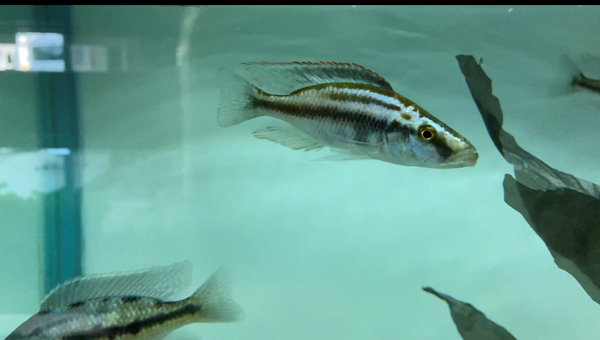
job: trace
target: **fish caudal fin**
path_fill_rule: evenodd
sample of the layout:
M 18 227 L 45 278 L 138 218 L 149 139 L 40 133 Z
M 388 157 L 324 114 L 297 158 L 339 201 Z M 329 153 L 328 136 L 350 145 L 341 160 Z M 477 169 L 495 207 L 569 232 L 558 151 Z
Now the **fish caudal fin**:
M 241 320 L 244 316 L 243 310 L 233 299 L 231 295 L 231 290 L 229 280 L 229 276 L 223 268 L 220 268 L 211 275 L 211 276 L 189 299 L 191 303 L 200 306 L 201 314 L 197 322 L 210 323 L 215 323 L 232 322 Z
M 254 108 L 253 101 L 258 95 L 256 87 L 230 70 L 222 69 L 218 71 L 217 76 L 221 92 L 221 100 L 218 111 L 218 124 L 222 127 L 227 127 L 239 124 L 245 121 L 263 115 Z

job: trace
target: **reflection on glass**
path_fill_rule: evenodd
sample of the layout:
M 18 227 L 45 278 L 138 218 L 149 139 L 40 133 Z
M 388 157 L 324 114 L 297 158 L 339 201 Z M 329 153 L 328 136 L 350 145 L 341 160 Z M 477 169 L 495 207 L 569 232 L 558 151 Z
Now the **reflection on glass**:
M 0 71 L 10 70 L 14 69 L 14 63 L 16 52 L 16 48 L 15 44 L 0 44 Z
M 0 71 L 12 70 L 28 72 L 65 72 L 65 53 L 64 38 L 62 34 L 51 33 L 20 32 L 16 34 L 16 44 L 0 44 Z M 100 45 L 74 44 L 69 47 L 71 55 L 71 67 L 73 71 L 80 72 L 108 72 L 108 50 L 106 46 Z
M 71 47 L 71 58 L 73 71 L 82 72 L 108 72 L 108 51 L 106 47 L 101 45 L 77 45 L 73 44 Z
M 65 72 L 64 49 L 64 38 L 62 34 L 52 33 L 18 32 L 16 35 L 17 59 L 17 64 L 15 69 L 22 71 L 41 72 Z
M 7 183 L 0 190 L 0 195 L 9 194 L 13 194 L 23 199 L 27 199 L 38 195 L 58 190 L 64 186 L 64 177 L 63 173 L 64 163 L 64 157 L 70 153 L 70 150 L 61 148 L 23 151 L 17 151 L 11 148 L 2 148 L 2 157 L 0 157 L 0 183 Z

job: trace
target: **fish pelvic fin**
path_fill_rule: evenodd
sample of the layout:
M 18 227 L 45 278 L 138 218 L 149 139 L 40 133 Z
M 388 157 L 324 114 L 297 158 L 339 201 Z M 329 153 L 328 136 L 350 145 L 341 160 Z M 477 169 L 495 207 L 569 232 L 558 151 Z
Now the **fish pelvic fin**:
M 232 71 L 224 69 L 220 69 L 217 74 L 218 81 L 221 93 L 221 101 L 218 110 L 217 120 L 220 127 L 227 127 L 232 126 L 262 115 L 254 106 L 254 100 L 258 98 L 260 90 L 250 83 Z
M 199 317 L 195 322 L 206 323 L 222 323 L 239 321 L 244 318 L 244 313 L 240 306 L 232 299 L 229 275 L 223 268 L 218 268 L 207 280 L 189 299 L 190 302 L 200 307 Z

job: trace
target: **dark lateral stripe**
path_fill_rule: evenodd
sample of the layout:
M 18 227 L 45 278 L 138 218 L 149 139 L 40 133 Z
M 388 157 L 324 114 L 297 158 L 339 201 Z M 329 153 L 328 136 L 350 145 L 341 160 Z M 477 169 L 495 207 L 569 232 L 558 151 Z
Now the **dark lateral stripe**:
M 138 296 L 126 296 L 121 298 L 122 303 L 131 303 L 139 301 L 142 298 Z
M 399 106 L 387 103 L 376 98 L 368 96 L 349 93 L 342 92 L 340 93 L 328 93 L 329 99 L 336 101 L 359 102 L 359 103 L 369 105 L 369 104 L 374 105 L 380 106 L 390 110 L 397 111 L 401 111 L 402 108 Z
M 138 301 L 142 299 L 141 297 L 137 296 L 125 296 L 121 298 L 120 297 L 121 302 L 125 304 L 129 303 L 133 303 Z M 76 302 L 71 304 L 66 307 L 69 309 L 75 309 L 83 306 L 87 303 L 84 301 L 79 301 L 81 302 Z M 102 298 L 102 302 L 106 302 L 110 299 L 106 298 Z
M 73 303 L 68 306 L 67 308 L 70 309 L 74 309 L 82 306 L 86 304 L 85 303 L 84 301 L 80 301 L 80 302 Z
M 328 119 L 351 125 L 355 130 L 355 140 L 359 142 L 366 142 L 372 133 L 381 132 L 387 139 L 387 135 L 394 132 L 401 133 L 404 138 L 408 138 L 410 134 L 415 135 L 419 132 L 409 126 L 396 121 L 389 123 L 386 119 L 376 118 L 359 111 L 350 111 L 341 107 L 323 107 L 315 105 L 295 105 L 290 103 L 258 99 L 254 99 L 253 104 L 256 108 L 272 110 L 296 117 L 311 119 Z M 442 138 L 437 138 L 432 142 L 436 151 L 442 159 L 446 159 L 452 156 L 454 152 Z
M 356 140 L 363 142 L 368 138 L 370 134 L 385 131 L 389 124 L 387 120 L 373 117 L 365 114 L 359 111 L 351 111 L 344 108 L 332 107 L 323 107 L 315 105 L 295 105 L 287 103 L 258 99 L 254 101 L 254 106 L 261 109 L 273 110 L 291 116 L 302 118 L 317 120 L 332 120 L 341 124 L 346 124 L 355 129 L 356 136 Z
M 411 134 L 416 134 L 416 130 L 409 126 L 396 121 L 390 122 L 386 119 L 374 117 L 361 111 L 352 111 L 342 107 L 325 107 L 314 105 L 297 105 L 287 102 L 282 102 L 258 99 L 253 100 L 254 107 L 261 109 L 273 110 L 287 115 L 301 118 L 317 120 L 332 120 L 342 124 L 347 124 L 351 126 L 355 129 L 355 140 L 359 142 L 366 142 L 373 133 L 389 133 L 400 132 L 406 139 Z
M 144 319 L 138 320 L 123 326 L 115 326 L 95 331 L 69 335 L 62 338 L 62 340 L 91 340 L 103 338 L 107 338 L 113 340 L 119 337 L 127 335 L 138 335 L 142 330 L 161 325 L 169 321 L 184 317 L 193 315 L 201 311 L 201 307 L 193 304 L 187 304 L 180 308 L 168 313 L 163 313 Z
M 325 96 L 331 100 L 343 102 L 343 101 L 358 102 L 364 104 L 378 105 L 387 109 L 397 111 L 401 111 L 401 107 L 397 105 L 391 104 L 374 97 L 374 95 L 385 96 L 398 100 L 398 99 L 390 95 L 391 91 L 383 91 L 367 84 L 341 83 L 337 83 L 335 84 L 320 84 L 297 90 L 291 93 L 290 96 L 300 95 L 304 92 L 315 90 L 319 92 L 319 96 Z M 364 91 L 367 93 L 358 94 L 350 92 L 358 90 Z M 411 106 L 406 103 L 401 102 L 404 106 Z
M 290 103 L 258 99 L 253 100 L 254 107 L 262 109 L 277 111 L 295 117 L 310 119 L 330 119 L 342 122 L 359 124 L 364 123 L 371 125 L 371 127 L 383 130 L 387 127 L 388 123 L 387 119 L 376 118 L 359 111 L 351 111 L 341 107 L 323 107 L 316 105 L 298 105 Z

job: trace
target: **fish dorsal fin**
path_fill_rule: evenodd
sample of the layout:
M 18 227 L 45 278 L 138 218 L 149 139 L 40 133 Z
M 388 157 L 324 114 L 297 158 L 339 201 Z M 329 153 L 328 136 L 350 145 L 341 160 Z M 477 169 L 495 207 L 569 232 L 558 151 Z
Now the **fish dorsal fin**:
M 186 261 L 167 266 L 159 266 L 135 271 L 95 274 L 74 279 L 61 284 L 51 291 L 41 303 L 40 310 L 51 310 L 95 298 L 115 296 L 138 296 L 151 297 L 163 300 L 167 300 L 187 287 L 191 283 L 192 267 L 191 262 Z
M 271 91 L 278 92 L 277 94 L 288 94 L 294 91 L 305 87 L 327 83 L 356 83 L 367 84 L 379 87 L 385 90 L 392 91 L 392 86 L 382 77 L 378 74 L 360 65 L 353 63 L 345 63 L 329 61 L 313 62 L 303 61 L 305 62 L 290 62 L 284 63 L 256 62 L 244 63 L 246 69 L 259 87 L 267 92 Z

